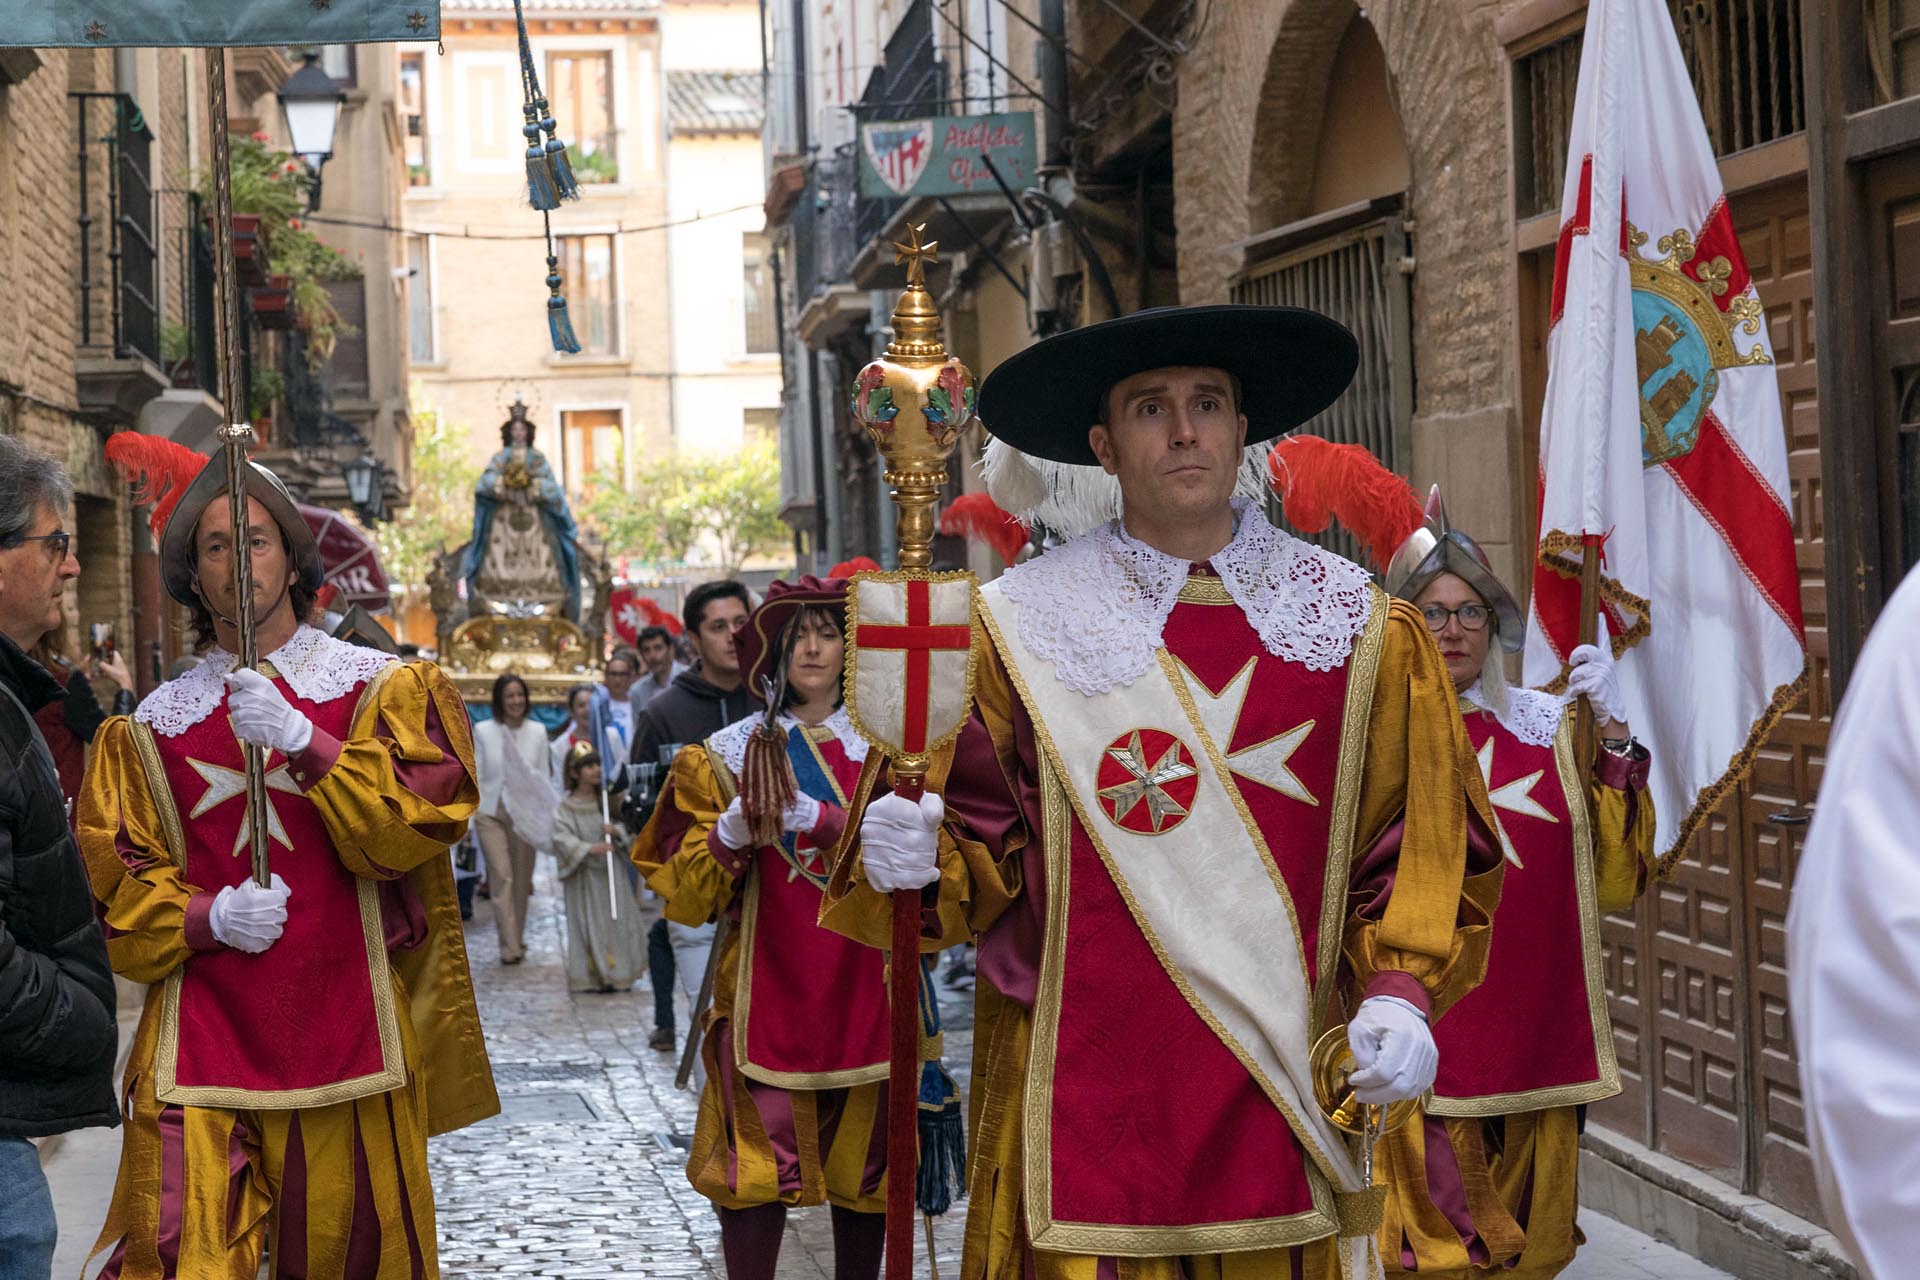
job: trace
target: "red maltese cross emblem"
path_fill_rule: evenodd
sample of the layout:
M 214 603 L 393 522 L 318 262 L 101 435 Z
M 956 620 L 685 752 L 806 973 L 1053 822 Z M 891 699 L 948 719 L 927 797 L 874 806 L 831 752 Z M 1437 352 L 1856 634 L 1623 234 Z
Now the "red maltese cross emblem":
M 1142 727 L 1116 738 L 1105 750 L 1096 776 L 1097 797 L 1108 818 L 1122 829 L 1142 834 L 1161 834 L 1178 826 L 1187 816 L 1198 790 L 1197 771 L 1192 753 L 1178 738 L 1161 730 Z

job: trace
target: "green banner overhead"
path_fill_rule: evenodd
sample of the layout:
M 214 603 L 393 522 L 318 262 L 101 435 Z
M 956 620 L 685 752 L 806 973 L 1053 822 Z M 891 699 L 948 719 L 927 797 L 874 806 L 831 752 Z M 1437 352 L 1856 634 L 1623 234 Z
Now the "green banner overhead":
M 872 121 L 860 126 L 861 194 L 871 198 L 950 196 L 995 189 L 993 172 L 1015 189 L 1032 184 L 1038 164 L 1033 112 L 984 115 L 948 116 L 895 121 Z
M 0 46 L 49 47 L 121 46 L 238 47 L 337 44 L 439 39 L 440 0 L 0 0 Z

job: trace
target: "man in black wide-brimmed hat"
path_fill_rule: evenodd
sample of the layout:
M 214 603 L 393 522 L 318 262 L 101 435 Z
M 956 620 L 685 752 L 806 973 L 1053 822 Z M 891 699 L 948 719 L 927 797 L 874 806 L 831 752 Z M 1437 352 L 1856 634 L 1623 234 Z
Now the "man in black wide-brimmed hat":
M 1309 1051 L 1321 1031 L 1346 1023 L 1360 1099 L 1381 1104 L 1420 1096 L 1435 1076 L 1429 1021 L 1479 978 L 1500 870 L 1490 811 L 1441 660 L 1418 612 L 1384 595 L 1359 567 L 1272 527 L 1256 500 L 1266 441 L 1320 413 L 1345 390 L 1357 362 L 1353 337 L 1329 318 L 1292 308 L 1215 307 L 1150 310 L 1052 338 L 1008 359 L 986 379 L 978 398 L 1001 503 L 1075 537 L 984 588 L 975 705 L 959 740 L 938 755 L 919 804 L 889 794 L 885 759 L 870 755 L 824 921 L 881 945 L 887 938 L 886 893 L 922 889 L 929 947 L 979 936 L 971 1206 L 962 1276 L 1094 1279 L 1122 1256 L 1135 1276 L 1358 1277 L 1374 1273 L 1379 1199 L 1367 1192 L 1358 1151 L 1319 1111 L 1308 1073 Z

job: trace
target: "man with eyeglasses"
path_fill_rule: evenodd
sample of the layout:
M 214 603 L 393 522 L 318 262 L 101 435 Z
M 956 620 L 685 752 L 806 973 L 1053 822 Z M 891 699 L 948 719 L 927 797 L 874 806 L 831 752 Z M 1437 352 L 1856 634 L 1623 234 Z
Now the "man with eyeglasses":
M 61 624 L 63 590 L 80 572 L 63 519 L 72 505 L 66 468 L 11 437 L 0 436 L 0 1064 L 0 1271 L 4 1279 L 50 1277 L 56 1236 L 54 1206 L 33 1140 L 87 1126 L 113 1126 L 118 1118 L 111 1080 L 116 1048 L 115 989 L 86 876 L 69 825 L 52 757 L 31 716 L 39 707 L 65 696 L 57 681 L 25 653 Z

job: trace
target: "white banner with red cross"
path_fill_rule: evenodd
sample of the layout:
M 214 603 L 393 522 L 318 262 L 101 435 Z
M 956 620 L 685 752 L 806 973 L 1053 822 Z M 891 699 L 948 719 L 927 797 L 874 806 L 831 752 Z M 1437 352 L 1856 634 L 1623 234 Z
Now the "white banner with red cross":
M 1804 687 L 1805 649 L 1782 413 L 1765 316 L 1737 238 L 1714 157 L 1668 10 L 1662 0 L 1596 0 L 1589 6 L 1565 180 L 1552 305 L 1548 385 L 1542 419 L 1539 542 L 1526 644 L 1525 681 L 1550 686 L 1562 678 L 1580 629 L 1579 571 L 1584 546 L 1601 545 L 1600 607 L 1616 655 L 1632 733 L 1651 749 L 1657 852 L 1675 855 L 1748 767 L 1759 744 Z
M 976 580 L 971 573 L 858 573 L 849 581 L 845 700 L 856 729 L 871 743 L 895 757 L 923 757 L 954 739 L 966 721 L 972 697 Z

